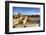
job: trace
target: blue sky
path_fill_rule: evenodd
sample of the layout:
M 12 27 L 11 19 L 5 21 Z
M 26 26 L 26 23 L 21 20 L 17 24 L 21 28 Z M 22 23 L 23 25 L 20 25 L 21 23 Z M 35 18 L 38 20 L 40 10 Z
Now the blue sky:
M 22 14 L 23 15 L 27 15 L 38 14 L 40 13 L 40 8 L 30 7 L 13 7 L 13 13 L 14 15 L 18 14 L 18 12 Z

